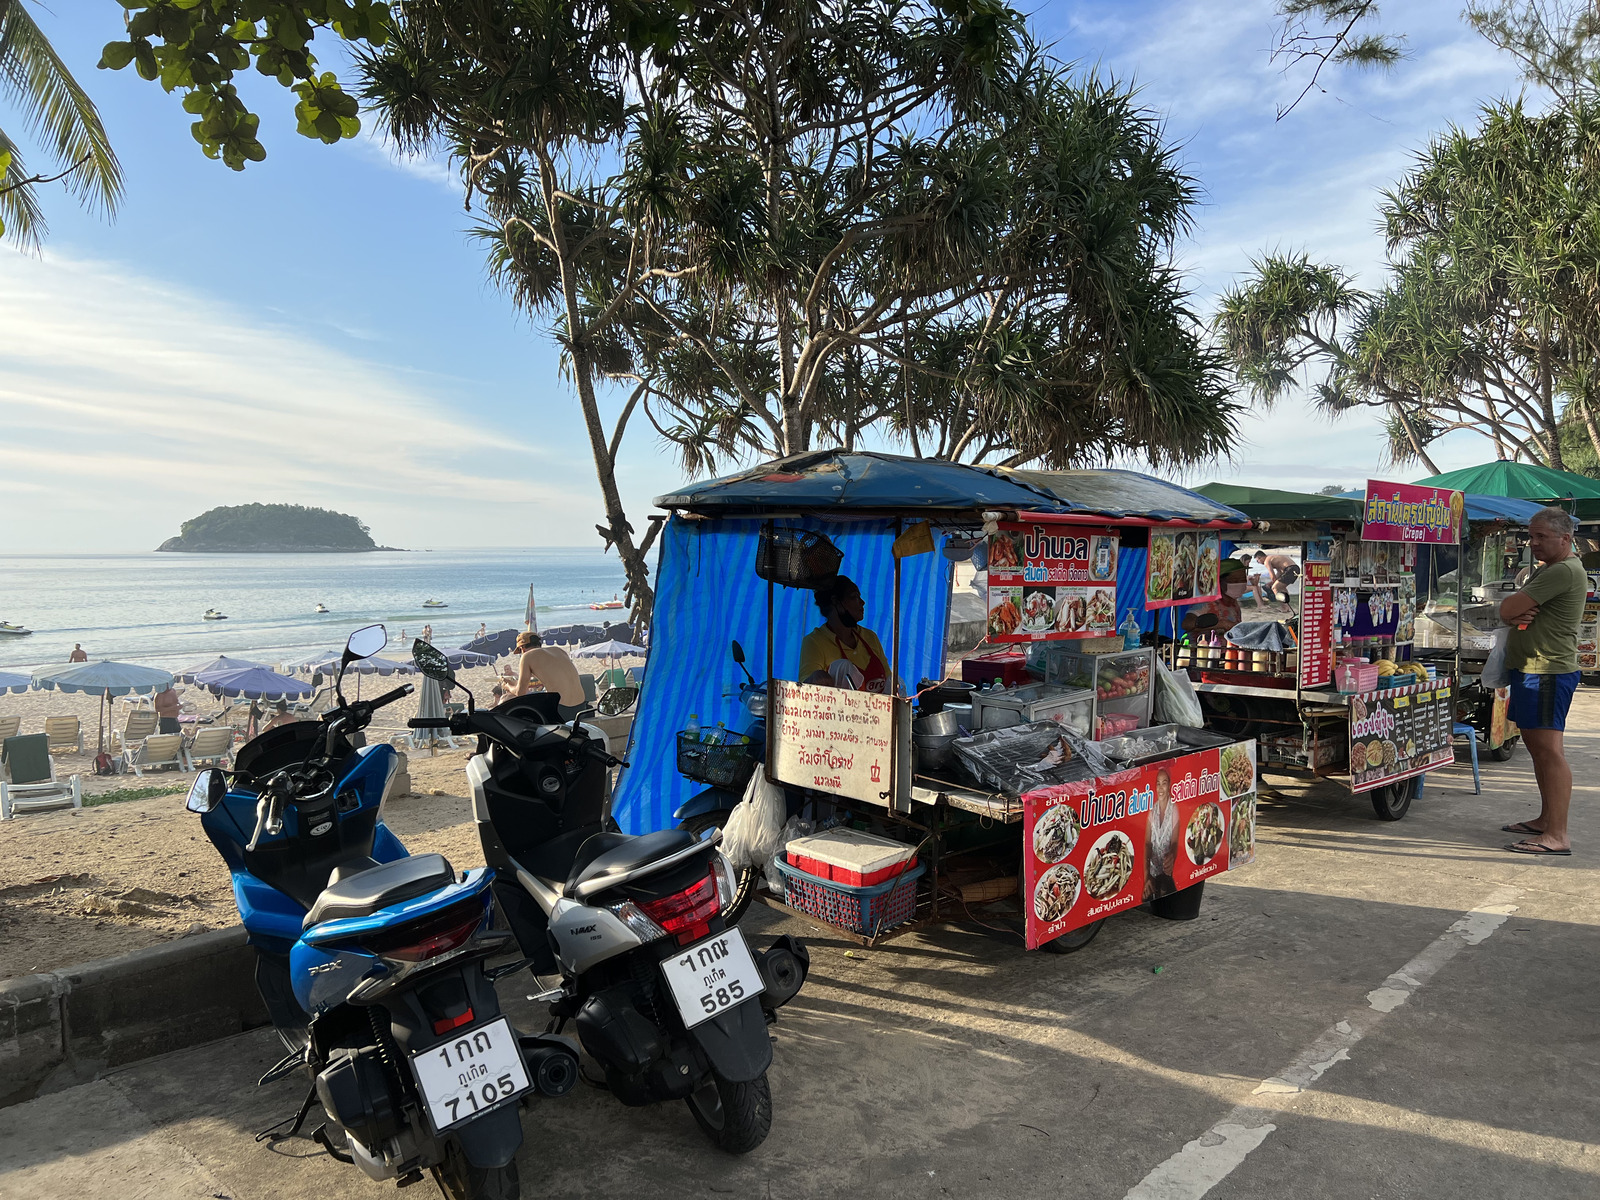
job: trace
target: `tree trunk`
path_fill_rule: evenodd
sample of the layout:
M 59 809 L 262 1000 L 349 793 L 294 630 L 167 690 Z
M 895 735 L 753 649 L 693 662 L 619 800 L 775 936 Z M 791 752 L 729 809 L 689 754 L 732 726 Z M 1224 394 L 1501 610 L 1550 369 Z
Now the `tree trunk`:
M 1587 395 L 1583 395 L 1576 398 L 1585 424 L 1586 431 L 1597 458 L 1600 463 L 1600 428 L 1593 414 L 1593 410 Z
M 1551 368 L 1548 336 L 1541 334 L 1539 364 L 1539 376 L 1540 402 L 1544 421 L 1548 434 L 1548 465 L 1557 470 L 1565 470 L 1560 443 L 1560 431 L 1553 407 L 1553 373 Z
M 1430 474 L 1440 474 L 1439 469 L 1425 450 L 1402 406 L 1391 399 L 1390 403 L 1399 419 L 1414 452 L 1427 468 Z

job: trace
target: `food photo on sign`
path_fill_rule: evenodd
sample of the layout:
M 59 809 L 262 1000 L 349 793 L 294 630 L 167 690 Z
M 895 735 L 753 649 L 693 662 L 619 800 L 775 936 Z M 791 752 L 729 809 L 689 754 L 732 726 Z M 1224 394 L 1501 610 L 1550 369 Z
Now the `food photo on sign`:
M 1160 608 L 1217 600 L 1220 596 L 1221 536 L 1214 532 L 1172 531 L 1152 530 L 1149 535 L 1146 569 L 1145 594 L 1146 608 Z
M 990 640 L 1016 642 L 1084 637 L 1112 632 L 1115 622 L 1119 539 L 1112 531 L 1076 529 L 1060 532 L 1063 527 L 1004 522 L 987 536 L 987 633 Z

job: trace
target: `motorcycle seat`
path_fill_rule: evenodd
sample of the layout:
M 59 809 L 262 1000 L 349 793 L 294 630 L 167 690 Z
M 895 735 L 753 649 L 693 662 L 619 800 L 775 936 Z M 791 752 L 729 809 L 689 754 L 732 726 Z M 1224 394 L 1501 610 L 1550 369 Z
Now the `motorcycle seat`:
M 668 829 L 638 836 L 604 833 L 592 835 L 581 846 L 564 889 L 569 897 L 574 895 L 578 885 L 615 876 L 619 879 L 628 873 L 693 845 L 700 840 L 695 834 L 679 829 Z
M 387 906 L 443 888 L 456 881 L 455 871 L 441 854 L 421 854 L 347 873 L 345 863 L 336 869 L 304 920 L 303 930 L 327 921 L 370 915 Z

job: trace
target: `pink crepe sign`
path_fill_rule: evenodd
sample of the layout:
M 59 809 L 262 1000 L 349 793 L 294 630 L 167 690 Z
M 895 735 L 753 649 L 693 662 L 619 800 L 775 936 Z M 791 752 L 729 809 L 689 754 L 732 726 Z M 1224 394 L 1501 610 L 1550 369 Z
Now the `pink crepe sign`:
M 1464 508 L 1464 494 L 1459 491 L 1426 486 L 1368 479 L 1366 487 L 1362 535 L 1362 541 L 1398 542 L 1414 544 L 1455 544 L 1459 542 Z

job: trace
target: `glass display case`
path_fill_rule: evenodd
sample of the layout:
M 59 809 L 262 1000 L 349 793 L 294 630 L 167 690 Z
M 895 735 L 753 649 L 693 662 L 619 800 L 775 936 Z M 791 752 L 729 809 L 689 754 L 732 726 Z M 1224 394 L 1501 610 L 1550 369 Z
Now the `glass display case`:
M 1045 660 L 1047 687 L 1091 689 L 1093 705 L 1090 717 L 1091 734 L 1096 740 L 1149 726 L 1152 717 L 1155 649 L 1149 647 L 1103 654 L 1089 654 L 1070 644 L 1057 644 L 1050 647 Z
M 1047 684 L 1032 684 L 1006 690 L 974 693 L 972 708 L 972 731 L 1002 728 L 1045 721 L 1054 721 L 1087 738 L 1093 728 L 1094 696 L 1092 689 L 1054 687 Z

